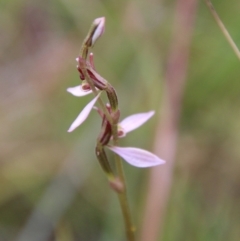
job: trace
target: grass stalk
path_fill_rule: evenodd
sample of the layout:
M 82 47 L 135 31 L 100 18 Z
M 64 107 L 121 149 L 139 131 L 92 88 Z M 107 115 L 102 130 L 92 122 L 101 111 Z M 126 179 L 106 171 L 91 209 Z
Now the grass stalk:
M 211 13 L 219 27 L 231 47 L 239 60 L 240 60 L 240 52 L 238 48 L 228 31 L 224 25 L 212 4 L 210 0 L 205 0 L 205 2 Z

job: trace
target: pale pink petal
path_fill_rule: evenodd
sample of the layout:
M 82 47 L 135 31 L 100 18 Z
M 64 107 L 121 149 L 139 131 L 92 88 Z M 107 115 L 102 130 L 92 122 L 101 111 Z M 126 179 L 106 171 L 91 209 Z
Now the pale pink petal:
M 93 92 L 91 91 L 93 90 L 83 90 L 81 85 L 73 87 L 71 87 L 67 89 L 68 92 L 77 97 L 79 97 L 87 95 Z
M 108 146 L 108 148 L 117 154 L 125 160 L 125 161 L 134 166 L 142 168 L 146 167 L 150 167 L 163 164 L 166 162 L 157 156 L 152 153 L 142 149 L 130 147 L 122 147 L 112 146 Z
M 141 126 L 142 125 L 153 116 L 155 112 L 154 111 L 150 111 L 145 113 L 140 113 L 129 116 L 121 121 L 119 124 L 120 128 L 124 131 L 125 134 Z
M 101 93 L 101 91 L 92 101 L 87 104 L 75 120 L 72 124 L 68 130 L 68 132 L 71 132 L 83 123 L 87 118 L 90 112 L 95 104 Z
M 92 37 L 92 45 L 94 45 L 95 41 L 104 33 L 105 27 L 105 17 L 100 17 L 102 18 L 98 18 L 94 20 L 93 24 L 97 26 Z

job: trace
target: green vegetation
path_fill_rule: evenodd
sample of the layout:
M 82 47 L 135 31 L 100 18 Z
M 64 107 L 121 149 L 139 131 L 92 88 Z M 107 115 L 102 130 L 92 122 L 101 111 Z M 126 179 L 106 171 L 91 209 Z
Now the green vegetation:
M 94 154 L 95 138 L 99 130 L 99 116 L 93 112 L 85 123 L 74 132 L 69 134 L 67 130 L 77 114 L 93 96 L 77 99 L 72 97 L 66 92 L 66 88 L 77 85 L 79 80 L 75 59 L 79 52 L 81 44 L 94 18 L 106 16 L 106 31 L 94 48 L 95 64 L 100 73 L 114 85 L 118 93 L 122 119 L 131 114 L 155 109 L 159 113 L 162 96 L 163 78 L 171 40 L 175 1 L 81 1 L 77 0 L 31 1 L 0 1 L 0 120 L 1 124 L 0 135 L 0 241 L 19 240 L 23 241 L 40 240 L 75 241 L 119 241 L 124 240 L 123 222 L 116 196 L 111 191 Z M 200 0 L 198 9 L 190 52 L 190 57 L 179 131 L 178 147 L 174 177 L 164 228 L 163 241 L 227 241 L 238 241 L 240 236 L 240 147 L 240 63 L 222 34 L 203 1 Z M 128 185 L 129 200 L 136 225 L 140 230 L 144 203 L 147 193 L 148 169 L 137 169 L 124 163 Z M 240 48 L 239 13 L 239 0 L 224 1 L 218 0 L 213 3 L 219 15 L 236 43 Z M 135 145 L 151 151 L 158 119 L 158 113 L 149 123 L 120 142 L 124 146 Z M 40 238 L 49 227 L 53 230 L 48 240 Z M 31 222 L 37 207 L 41 214 L 35 221 Z

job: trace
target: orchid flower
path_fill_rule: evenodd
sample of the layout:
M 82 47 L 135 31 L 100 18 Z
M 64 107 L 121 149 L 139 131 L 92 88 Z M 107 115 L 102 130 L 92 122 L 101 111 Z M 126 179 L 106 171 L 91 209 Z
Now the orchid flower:
M 148 112 L 142 113 L 138 113 L 127 117 L 121 121 L 118 125 L 118 137 L 125 137 L 127 133 L 138 128 L 151 118 L 155 113 L 154 111 L 150 111 Z M 89 103 L 88 103 L 75 120 L 72 124 L 68 131 L 69 132 L 71 132 L 81 125 L 87 118 L 93 108 L 97 110 L 98 112 L 98 108 L 94 106 L 96 102 L 99 97 L 101 92 Z M 86 94 L 84 90 L 82 90 L 81 86 L 77 86 L 75 87 L 71 87 L 66 90 L 75 96 L 83 96 L 88 94 L 92 92 L 90 91 Z M 100 117 L 104 116 L 102 115 L 99 110 Z
M 108 145 L 107 147 L 112 151 L 124 159 L 125 161 L 134 166 L 142 168 L 147 167 L 151 167 L 165 163 L 165 161 L 161 159 L 157 156 L 150 152 L 139 148 L 131 147 L 124 147 L 112 146 Z M 143 113 L 138 113 L 127 117 L 121 121 L 118 125 L 118 136 L 120 137 L 124 137 L 129 132 L 133 130 L 138 128 L 151 118 L 154 114 L 156 112 L 152 111 L 147 112 Z
M 133 147 L 121 147 L 108 145 L 107 147 L 112 151 L 123 158 L 125 161 L 134 166 L 142 168 L 146 167 L 150 167 L 166 163 L 161 159 L 157 156 L 152 153 L 145 150 Z M 122 120 L 118 125 L 118 131 L 119 137 L 124 137 L 129 132 L 136 129 L 142 125 L 154 115 L 155 111 L 150 111 L 145 113 L 140 113 L 132 115 Z M 100 92 L 82 111 L 75 120 L 69 128 L 68 132 L 72 132 L 74 130 L 84 122 L 87 118 L 90 112 L 100 95 Z

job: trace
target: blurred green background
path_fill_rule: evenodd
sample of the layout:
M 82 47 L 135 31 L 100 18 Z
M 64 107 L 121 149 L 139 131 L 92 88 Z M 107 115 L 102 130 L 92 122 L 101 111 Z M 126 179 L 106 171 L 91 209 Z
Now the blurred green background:
M 67 133 L 67 129 L 83 107 L 90 101 L 92 97 L 76 98 L 66 93 L 66 88 L 77 85 L 79 81 L 75 59 L 78 55 L 81 44 L 93 19 L 102 16 L 106 16 L 106 31 L 94 48 L 95 64 L 98 71 L 116 87 L 119 98 L 122 117 L 135 113 L 154 109 L 159 113 L 162 97 L 163 78 L 171 40 L 175 1 L 125 1 L 93 0 L 89 1 L 75 0 L 32 1 L 28 0 L 16 1 L 0 0 L 0 119 L 1 123 L 0 136 L 0 241 L 29 241 L 33 240 L 82 241 L 117 241 L 124 240 L 123 223 L 116 196 L 111 191 L 94 155 L 95 140 L 100 128 L 99 116 L 93 112 L 88 120 L 72 134 Z M 240 63 L 227 43 L 204 3 L 200 0 L 197 14 L 190 54 L 190 59 L 179 130 L 179 138 L 173 184 L 164 227 L 163 241 L 222 240 L 238 241 L 240 237 L 240 97 Z M 147 187 L 148 169 L 137 169 L 124 163 L 129 188 L 128 192 L 131 206 L 136 224 L 140 227 Z M 240 0 L 214 0 L 213 4 L 239 47 Z M 135 146 L 151 150 L 158 121 L 157 115 L 142 128 L 120 141 L 123 146 Z

